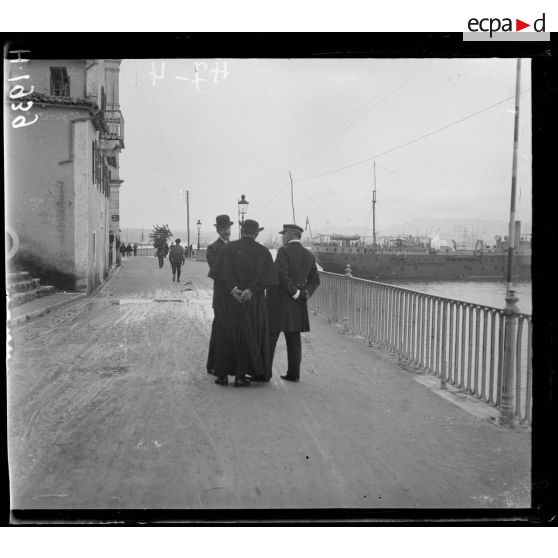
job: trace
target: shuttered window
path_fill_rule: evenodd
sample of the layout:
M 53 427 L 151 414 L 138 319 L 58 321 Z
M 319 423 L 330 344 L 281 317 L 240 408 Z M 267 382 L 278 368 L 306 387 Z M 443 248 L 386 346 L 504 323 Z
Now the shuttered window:
M 50 67 L 51 75 L 51 79 L 50 84 L 51 94 L 57 96 L 70 96 L 70 86 L 69 77 L 67 71 L 65 67 Z

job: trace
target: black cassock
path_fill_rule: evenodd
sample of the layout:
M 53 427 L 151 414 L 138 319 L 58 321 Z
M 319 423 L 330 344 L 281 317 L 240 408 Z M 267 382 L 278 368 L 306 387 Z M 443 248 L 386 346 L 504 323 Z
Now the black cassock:
M 268 382 L 271 378 L 268 316 L 264 289 L 278 284 L 272 257 L 268 249 L 250 238 L 243 238 L 227 244 L 222 250 L 209 276 L 216 281 L 222 281 L 226 293 L 221 309 L 215 316 L 216 323 L 215 338 L 215 375 L 222 377 L 228 374 L 241 376 L 246 373 Z M 249 288 L 253 293 L 250 301 L 243 303 L 239 302 L 229 293 L 236 287 L 242 290 Z
M 214 311 L 214 317 L 209 344 L 207 364 L 206 363 L 207 372 L 211 374 L 215 374 L 215 353 L 216 331 L 216 317 L 224 303 L 224 299 L 226 295 L 221 281 L 214 281 L 213 296 L 212 306 Z M 207 247 L 206 257 L 210 270 L 207 276 L 211 277 L 211 273 L 214 267 L 220 253 L 227 243 L 219 237 L 218 239 Z

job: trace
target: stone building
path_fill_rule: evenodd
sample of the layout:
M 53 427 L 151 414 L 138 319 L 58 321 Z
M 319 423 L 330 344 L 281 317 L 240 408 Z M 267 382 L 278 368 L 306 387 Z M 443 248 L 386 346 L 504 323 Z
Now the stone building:
M 111 265 L 116 262 L 115 251 L 119 231 L 118 192 L 122 182 L 119 175 L 119 154 L 124 145 L 123 120 L 119 105 L 118 88 L 120 60 L 75 60 L 5 60 L 5 108 L 6 219 L 7 229 L 16 248 L 9 261 L 10 270 L 24 270 L 61 289 L 91 292 L 107 275 Z M 25 125 L 17 125 L 21 115 L 25 120 Z

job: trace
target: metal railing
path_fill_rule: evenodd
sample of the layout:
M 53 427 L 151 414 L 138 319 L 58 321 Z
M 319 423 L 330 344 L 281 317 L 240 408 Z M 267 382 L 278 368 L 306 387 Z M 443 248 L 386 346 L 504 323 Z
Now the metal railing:
M 139 246 L 136 252 L 136 256 L 156 256 L 157 250 L 152 246 Z M 198 250 L 193 250 L 191 258 L 200 261 L 206 261 L 205 250 L 202 249 Z M 132 251 L 132 258 L 134 255 Z
M 336 323 L 343 324 L 343 328 L 369 340 L 370 344 L 383 348 L 426 373 L 439 377 L 443 389 L 448 383 L 478 399 L 498 408 L 502 408 L 502 386 L 504 370 L 505 311 L 501 309 L 426 294 L 399 287 L 327 272 L 320 272 L 321 285 L 309 301 L 309 307 L 316 313 Z M 517 319 L 516 328 L 510 328 L 515 337 L 512 341 L 515 352 L 511 374 L 513 393 L 513 417 L 520 422 L 531 424 L 532 408 L 532 316 L 518 313 L 513 316 Z
M 156 255 L 156 251 L 154 247 L 150 246 L 141 246 L 137 248 L 136 252 L 136 256 L 154 256 Z M 134 257 L 134 253 L 132 252 L 130 257 Z

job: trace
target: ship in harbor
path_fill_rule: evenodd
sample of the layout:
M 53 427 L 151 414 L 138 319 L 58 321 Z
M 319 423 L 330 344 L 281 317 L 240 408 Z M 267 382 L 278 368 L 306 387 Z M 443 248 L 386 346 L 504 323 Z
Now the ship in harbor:
M 481 239 L 476 240 L 474 247 L 468 247 L 453 240 L 450 245 L 434 245 L 431 236 L 421 236 L 403 235 L 377 238 L 375 224 L 376 186 L 376 176 L 374 163 L 374 185 L 372 201 L 372 238 L 358 235 L 320 234 L 313 242 L 312 250 L 318 263 L 324 271 L 343 274 L 349 265 L 353 276 L 380 281 L 407 279 L 447 280 L 476 279 L 501 280 L 507 276 L 509 247 L 508 237 L 495 236 L 494 245 L 488 245 Z M 514 234 L 513 265 L 512 275 L 517 279 L 529 280 L 531 276 L 531 235 L 521 235 L 521 221 L 515 221 Z
M 461 248 L 453 241 L 451 246 L 434 247 L 431 238 L 414 236 L 380 237 L 370 240 L 359 235 L 320 235 L 315 240 L 312 250 L 319 265 L 326 271 L 337 273 L 344 273 L 348 264 L 353 275 L 357 277 L 380 281 L 388 281 L 392 279 L 445 279 L 449 280 L 464 279 L 505 279 L 507 270 L 508 250 L 508 238 L 496 237 L 494 246 L 488 246 L 481 240 L 477 240 L 476 245 L 473 249 Z M 521 236 L 520 222 L 516 222 L 513 276 L 518 279 L 531 279 L 531 235 Z

